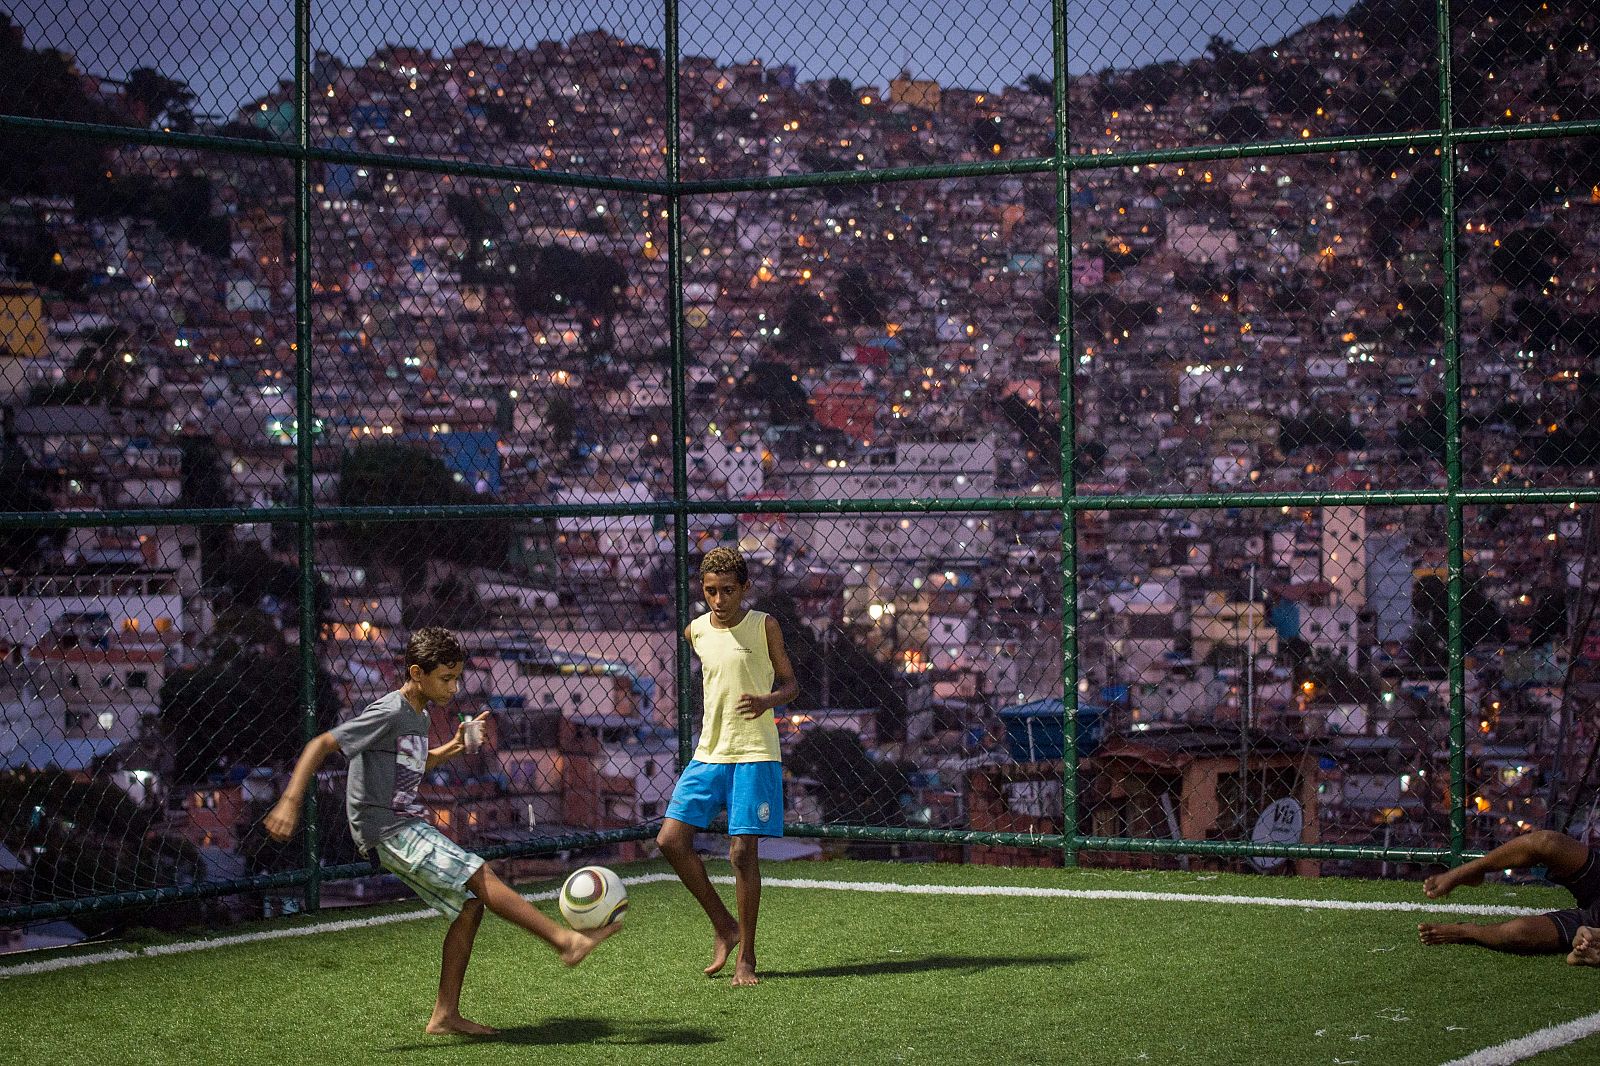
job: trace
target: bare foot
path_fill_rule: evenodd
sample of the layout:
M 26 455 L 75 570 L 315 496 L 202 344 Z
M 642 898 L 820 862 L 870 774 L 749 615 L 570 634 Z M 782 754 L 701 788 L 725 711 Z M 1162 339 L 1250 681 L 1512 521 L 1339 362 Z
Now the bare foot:
M 753 986 L 759 983 L 754 959 L 746 959 L 742 955 L 736 965 L 735 973 L 730 985 L 734 987 L 746 987 Z
M 1600 929 L 1592 927 L 1580 927 L 1574 938 L 1572 948 L 1565 960 L 1570 965 L 1600 966 Z
M 721 971 L 740 943 L 740 930 L 736 924 L 725 930 L 720 930 L 715 933 L 715 942 L 713 960 L 703 971 L 706 976 L 711 977 Z
M 499 1031 L 495 1028 L 471 1021 L 459 1015 L 452 1016 L 436 1016 L 430 1020 L 425 1031 L 431 1035 L 458 1035 L 481 1036 L 496 1035 Z
M 1432 899 L 1443 898 L 1462 885 L 1479 885 L 1483 883 L 1484 875 L 1482 871 L 1470 871 L 1466 865 L 1428 877 L 1424 882 L 1423 889 L 1426 896 Z
M 1469 927 L 1461 924 L 1443 924 L 1419 923 L 1418 928 L 1419 939 L 1422 944 L 1428 946 L 1470 942 Z
M 620 923 L 615 922 L 598 929 L 587 931 L 570 931 L 567 946 L 560 951 L 560 961 L 568 967 L 576 966 L 601 942 L 620 930 Z

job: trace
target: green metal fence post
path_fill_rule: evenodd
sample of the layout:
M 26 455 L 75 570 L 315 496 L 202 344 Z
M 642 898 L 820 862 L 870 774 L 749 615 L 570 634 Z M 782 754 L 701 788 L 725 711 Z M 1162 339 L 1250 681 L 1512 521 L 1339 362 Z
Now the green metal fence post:
M 1444 394 L 1447 503 L 1447 588 L 1451 803 L 1451 865 L 1459 864 L 1466 845 L 1465 688 L 1462 604 L 1464 559 L 1463 533 L 1461 410 L 1456 221 L 1455 217 L 1456 177 L 1451 54 L 1451 25 L 1449 0 L 1438 0 L 1437 9 L 1442 237 Z
M 296 491 L 298 540 L 300 697 L 303 710 L 303 733 L 307 742 L 318 733 L 316 677 L 317 626 L 312 464 L 314 421 L 312 382 L 310 164 L 306 152 L 310 145 L 311 0 L 295 0 L 295 113 L 297 154 L 294 159 L 295 327 L 296 422 Z M 316 788 L 307 790 L 304 812 L 306 877 L 303 901 L 308 912 L 320 908 L 321 866 L 320 827 Z
M 1061 553 L 1060 559 L 1063 741 L 1061 836 L 1065 865 L 1076 865 L 1078 846 L 1078 694 L 1076 544 L 1075 471 L 1075 363 L 1071 301 L 1073 289 L 1071 274 L 1071 171 L 1068 164 L 1070 123 L 1067 60 L 1067 27 L 1066 0 L 1052 0 L 1053 99 L 1055 148 L 1053 170 L 1057 216 L 1057 320 L 1058 366 Z
M 668 310 L 671 359 L 673 532 L 674 558 L 674 630 L 677 724 L 677 764 L 680 771 L 690 762 L 692 731 L 689 694 L 692 683 L 688 645 L 682 633 L 689 621 L 689 591 L 688 528 L 686 351 L 683 325 L 682 230 L 680 180 L 680 118 L 679 29 L 677 0 L 665 0 L 665 71 L 667 80 L 666 161 L 668 188 Z

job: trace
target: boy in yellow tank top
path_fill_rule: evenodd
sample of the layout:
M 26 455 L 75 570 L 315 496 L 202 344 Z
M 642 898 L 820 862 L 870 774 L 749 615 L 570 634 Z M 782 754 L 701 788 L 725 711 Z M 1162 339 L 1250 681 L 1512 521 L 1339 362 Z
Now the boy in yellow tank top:
M 737 987 L 757 984 L 755 940 L 761 885 L 757 847 L 760 836 L 783 836 L 782 758 L 772 709 L 790 702 L 798 695 L 798 685 L 776 619 L 742 606 L 749 587 L 747 562 L 734 549 L 718 548 L 706 554 L 701 565 L 702 592 L 709 611 L 693 620 L 683 633 L 702 663 L 704 715 L 698 748 L 679 778 L 656 843 L 706 913 L 714 928 L 715 944 L 712 962 L 704 971 L 708 977 L 720 971 L 736 949 L 738 955 L 732 984 Z M 720 812 L 727 810 L 731 863 L 735 871 L 737 921 L 720 899 L 692 845 L 696 829 L 705 829 Z

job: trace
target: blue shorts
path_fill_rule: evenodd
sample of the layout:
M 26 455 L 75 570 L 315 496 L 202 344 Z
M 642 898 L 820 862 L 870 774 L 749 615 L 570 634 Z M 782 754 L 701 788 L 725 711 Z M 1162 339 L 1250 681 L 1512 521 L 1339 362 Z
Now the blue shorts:
M 784 799 L 781 762 L 709 763 L 693 759 L 681 773 L 665 816 L 704 830 L 718 814 L 728 811 L 728 835 L 783 836 Z

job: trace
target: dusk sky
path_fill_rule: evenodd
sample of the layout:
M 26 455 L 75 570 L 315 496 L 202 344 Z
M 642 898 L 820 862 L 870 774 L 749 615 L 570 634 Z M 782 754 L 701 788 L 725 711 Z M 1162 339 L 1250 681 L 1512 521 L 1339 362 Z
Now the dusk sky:
M 901 67 L 948 84 L 995 90 L 1050 66 L 1050 9 L 1048 0 L 956 0 L 919 4 L 896 0 L 816 0 L 803 4 L 773 0 L 683 0 L 680 10 L 682 52 L 736 62 L 753 58 L 795 65 L 802 80 L 840 75 L 882 87 Z M 89 73 L 118 78 L 134 67 L 149 66 L 187 82 L 199 97 L 199 111 L 224 114 L 292 75 L 292 5 L 281 0 L 13 0 L 4 7 L 27 31 L 30 46 L 51 45 L 74 53 Z M 661 45 L 661 4 L 652 2 L 538 3 L 472 0 L 453 2 L 346 0 L 316 6 L 313 30 L 316 46 L 357 64 L 383 43 L 423 45 L 441 52 L 468 39 L 508 45 L 567 38 L 588 29 L 603 28 L 636 43 Z M 1220 32 L 1246 48 L 1279 39 L 1303 24 L 1347 10 L 1351 0 L 1241 0 L 1216 11 L 1177 0 L 1073 0 L 1068 52 L 1073 73 L 1197 55 L 1209 35 Z

